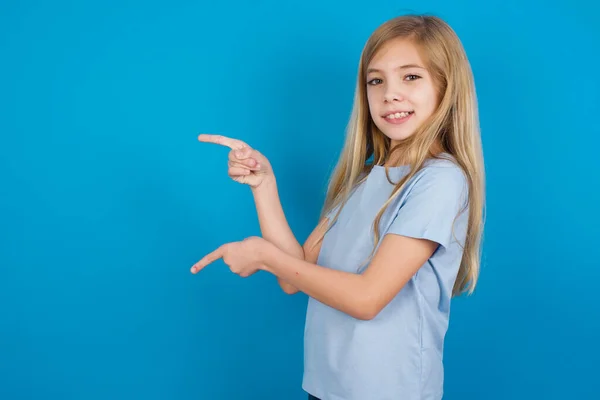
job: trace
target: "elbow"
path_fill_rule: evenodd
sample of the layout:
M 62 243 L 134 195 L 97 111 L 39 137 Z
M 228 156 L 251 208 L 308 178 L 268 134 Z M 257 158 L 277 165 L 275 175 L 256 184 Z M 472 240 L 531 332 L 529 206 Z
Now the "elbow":
M 284 293 L 288 295 L 292 295 L 298 292 L 299 290 L 294 286 L 286 282 L 279 278 L 277 278 L 280 287 Z
M 352 316 L 357 319 L 365 321 L 369 321 L 372 320 L 378 316 L 383 307 L 376 301 L 374 299 L 366 298 L 356 304 L 353 311 Z
M 292 295 L 297 293 L 299 290 L 296 288 L 290 285 L 286 285 L 282 287 L 283 292 L 288 295 Z
M 393 299 L 398 292 L 394 291 L 395 292 L 386 291 L 374 285 L 367 285 L 357 288 L 355 291 L 363 294 L 354 298 L 352 306 L 354 317 L 361 320 L 367 321 L 375 319 L 388 305 Z

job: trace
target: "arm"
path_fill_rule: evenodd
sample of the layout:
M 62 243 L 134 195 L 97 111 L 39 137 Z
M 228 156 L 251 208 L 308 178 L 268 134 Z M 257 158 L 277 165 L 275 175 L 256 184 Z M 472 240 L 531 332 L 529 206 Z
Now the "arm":
M 288 224 L 280 202 L 275 179 L 270 163 L 265 156 L 242 141 L 219 135 L 201 134 L 197 137 L 200 142 L 213 143 L 231 148 L 228 158 L 228 175 L 236 182 L 249 185 L 252 189 L 263 238 L 267 240 L 286 253 L 297 259 L 314 262 L 317 258 L 321 245 L 313 246 L 315 237 L 327 219 L 323 219 L 319 225 L 309 237 L 303 248 L 298 242 L 294 236 Z M 281 278 L 277 277 L 279 284 L 286 293 L 291 294 L 295 293 L 299 290 Z
M 434 252 L 438 244 L 430 240 L 413 238 L 388 233 L 384 238 L 370 265 L 363 274 L 348 273 L 323 267 L 307 261 L 292 257 L 269 243 L 265 243 L 260 256 L 264 269 L 289 283 L 303 292 L 321 302 L 359 319 L 368 320 L 374 318 L 393 298 Z
M 308 295 L 323 303 L 359 319 L 372 319 L 388 304 L 434 253 L 439 246 L 446 248 L 455 240 L 464 242 L 467 228 L 465 224 L 468 214 L 462 214 L 462 220 L 456 228 L 458 232 L 462 232 L 462 239 L 455 237 L 455 219 L 463 212 L 467 202 L 468 187 L 466 177 L 460 168 L 447 163 L 437 168 L 431 168 L 425 173 L 407 196 L 403 205 L 399 209 L 367 269 L 361 274 L 344 272 L 327 268 L 304 261 L 291 259 L 264 241 L 257 256 L 261 261 L 262 268 L 286 280 Z
M 269 241 L 285 254 L 294 259 L 311 262 L 316 262 L 317 257 L 320 250 L 320 243 L 314 246 L 316 236 L 324 226 L 325 219 L 315 229 L 308 238 L 302 247 L 295 237 L 289 226 L 280 202 L 275 178 L 273 174 L 270 179 L 265 180 L 258 188 L 252 188 L 261 231 L 263 238 Z M 276 275 L 279 284 L 285 293 L 290 294 L 298 293 L 298 289 L 286 279 Z

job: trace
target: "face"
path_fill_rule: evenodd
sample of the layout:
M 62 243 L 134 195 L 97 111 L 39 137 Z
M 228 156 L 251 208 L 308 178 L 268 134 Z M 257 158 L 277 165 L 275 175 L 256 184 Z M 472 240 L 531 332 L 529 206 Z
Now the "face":
M 405 139 L 412 135 L 415 131 L 435 110 L 438 101 L 438 97 L 434 83 L 415 45 L 409 40 L 402 38 L 397 38 L 389 41 L 377 52 L 367 67 L 366 89 L 371 117 L 376 125 L 392 142 L 392 146 L 399 140 Z

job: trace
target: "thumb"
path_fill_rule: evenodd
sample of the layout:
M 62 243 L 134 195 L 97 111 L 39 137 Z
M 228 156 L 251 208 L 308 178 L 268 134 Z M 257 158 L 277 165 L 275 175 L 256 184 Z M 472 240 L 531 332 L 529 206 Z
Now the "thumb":
M 269 162 L 267 158 L 261 153 L 258 150 L 252 149 L 249 152 L 249 157 L 255 160 L 260 166 L 259 170 L 266 170 L 269 164 Z

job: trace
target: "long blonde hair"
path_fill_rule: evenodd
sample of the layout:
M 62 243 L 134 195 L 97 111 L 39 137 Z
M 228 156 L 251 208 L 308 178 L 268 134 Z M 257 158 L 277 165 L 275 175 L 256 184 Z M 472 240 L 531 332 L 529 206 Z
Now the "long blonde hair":
M 468 205 L 469 209 L 468 226 L 463 255 L 453 290 L 453 297 L 465 292 L 472 293 L 479 277 L 481 240 L 483 229 L 485 194 L 484 167 L 475 88 L 472 71 L 461 42 L 450 26 L 438 17 L 419 15 L 405 15 L 389 20 L 376 29 L 365 44 L 359 63 L 353 107 L 346 134 L 346 140 L 337 164 L 330 179 L 321 218 L 345 203 L 353 190 L 364 178 L 374 165 L 382 165 L 395 151 L 401 151 L 404 158 L 410 165 L 410 172 L 397 183 L 389 198 L 379 211 L 373 224 L 376 245 L 380 241 L 379 225 L 384 211 L 405 185 L 422 167 L 428 158 L 437 157 L 432 151 L 433 144 L 441 144 L 441 151 L 451 154 L 465 174 L 469 185 Z M 370 115 L 366 89 L 366 71 L 369 63 L 380 48 L 389 41 L 398 38 L 411 39 L 420 51 L 439 91 L 440 102 L 435 112 L 415 133 L 394 148 L 390 148 L 390 140 L 375 125 Z M 339 215 L 339 210 L 328 226 L 333 224 Z M 366 164 L 371 155 L 374 162 L 370 165 Z

